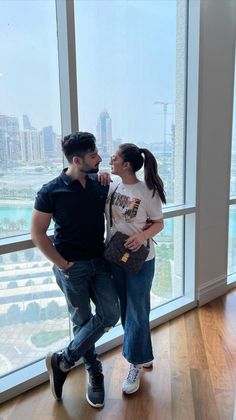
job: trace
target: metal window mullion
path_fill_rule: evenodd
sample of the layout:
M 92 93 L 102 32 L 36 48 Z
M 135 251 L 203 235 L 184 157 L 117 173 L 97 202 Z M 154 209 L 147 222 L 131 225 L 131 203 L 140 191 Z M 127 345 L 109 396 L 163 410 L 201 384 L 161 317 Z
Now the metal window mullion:
M 78 117 L 77 79 L 76 64 L 75 26 L 74 13 L 74 0 L 55 0 L 56 8 L 57 29 L 58 47 L 59 80 L 60 88 L 61 126 L 62 124 L 62 137 L 74 131 L 77 131 L 79 126 Z
M 195 211 L 185 212 L 184 225 L 184 292 L 185 296 L 192 300 L 196 300 L 196 288 L 197 278 L 196 274 L 197 264 L 196 248 L 197 242 L 196 221 L 198 213 L 198 206 L 196 198 L 197 184 L 197 155 L 198 151 L 197 147 L 198 123 L 198 89 L 199 69 L 200 25 L 200 0 L 188 0 L 188 7 L 187 53 L 186 104 L 186 133 L 185 168 L 185 203 L 192 207 Z

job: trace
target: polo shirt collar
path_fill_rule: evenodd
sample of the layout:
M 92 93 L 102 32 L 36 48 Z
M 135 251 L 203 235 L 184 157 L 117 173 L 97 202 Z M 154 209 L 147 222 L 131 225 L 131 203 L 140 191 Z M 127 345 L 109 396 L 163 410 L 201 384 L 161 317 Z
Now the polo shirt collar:
M 66 174 L 66 172 L 68 168 L 64 168 L 61 174 L 61 177 L 64 183 L 68 186 L 75 182 L 79 182 L 78 180 L 73 178 L 70 176 Z M 88 177 L 86 174 L 86 178 L 88 179 Z

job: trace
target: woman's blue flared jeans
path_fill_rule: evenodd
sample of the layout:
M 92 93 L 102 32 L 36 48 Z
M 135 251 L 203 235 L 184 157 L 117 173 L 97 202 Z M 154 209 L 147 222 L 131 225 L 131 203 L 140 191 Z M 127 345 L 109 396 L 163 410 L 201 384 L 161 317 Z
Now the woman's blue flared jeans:
M 123 356 L 130 362 L 135 365 L 145 363 L 153 360 L 153 356 L 150 332 L 149 324 L 150 304 L 150 292 L 155 269 L 155 257 L 152 260 L 145 262 L 138 273 L 131 273 L 125 272 L 123 268 L 115 264 L 110 265 L 114 276 L 114 283 L 120 300 L 121 320 L 124 331 Z

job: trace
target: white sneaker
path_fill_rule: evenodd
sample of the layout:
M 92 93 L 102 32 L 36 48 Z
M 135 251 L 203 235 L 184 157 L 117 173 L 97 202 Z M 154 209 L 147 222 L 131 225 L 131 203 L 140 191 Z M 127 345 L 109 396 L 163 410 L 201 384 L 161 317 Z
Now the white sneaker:
M 124 381 L 122 385 L 122 391 L 126 394 L 131 394 L 135 392 L 139 389 L 140 383 L 140 377 L 141 369 L 143 368 L 131 364 L 129 370 L 127 377 Z
M 145 363 L 142 365 L 144 369 L 145 368 L 152 368 L 153 366 L 153 362 L 151 361 L 146 363 Z

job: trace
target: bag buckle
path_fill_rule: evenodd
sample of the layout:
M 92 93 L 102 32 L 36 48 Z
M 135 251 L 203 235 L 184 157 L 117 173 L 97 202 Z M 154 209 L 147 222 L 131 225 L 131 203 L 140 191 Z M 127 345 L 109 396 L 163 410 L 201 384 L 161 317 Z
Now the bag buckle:
M 125 252 L 122 257 L 121 260 L 122 262 L 126 263 L 128 260 L 130 256 L 130 253 L 126 252 Z

